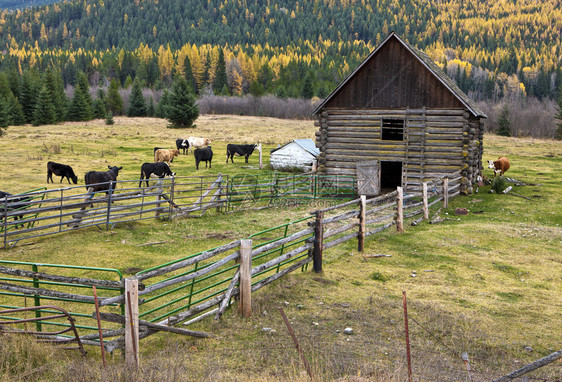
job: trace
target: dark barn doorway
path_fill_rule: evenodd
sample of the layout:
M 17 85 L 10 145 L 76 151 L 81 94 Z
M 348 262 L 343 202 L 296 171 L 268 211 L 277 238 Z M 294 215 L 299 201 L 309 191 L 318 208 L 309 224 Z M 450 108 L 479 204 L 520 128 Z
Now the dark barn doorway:
M 398 187 L 402 186 L 402 162 L 380 161 L 381 169 L 381 188 L 385 191 L 393 191 Z

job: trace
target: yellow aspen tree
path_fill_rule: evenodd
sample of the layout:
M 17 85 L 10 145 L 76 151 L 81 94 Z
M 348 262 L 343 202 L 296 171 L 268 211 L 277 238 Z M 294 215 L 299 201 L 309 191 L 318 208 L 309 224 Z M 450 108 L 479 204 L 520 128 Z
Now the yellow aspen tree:
M 41 24 L 40 35 L 40 39 L 43 41 L 47 41 L 48 39 L 46 28 L 44 24 L 44 23 Z

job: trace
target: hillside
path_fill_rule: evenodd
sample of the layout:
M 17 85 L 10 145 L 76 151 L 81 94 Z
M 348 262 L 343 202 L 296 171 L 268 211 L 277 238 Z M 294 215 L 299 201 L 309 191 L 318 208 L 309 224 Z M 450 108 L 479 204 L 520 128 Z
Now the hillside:
M 310 75 L 316 95 L 323 97 L 380 42 L 393 30 L 443 64 L 463 89 L 476 98 L 484 99 L 526 95 L 554 98 L 562 81 L 561 66 L 562 43 L 559 31 L 562 26 L 562 11 L 555 0 L 539 2 L 528 0 L 492 2 L 454 0 L 446 2 L 429 2 L 425 0 L 411 0 L 399 2 L 393 0 L 363 1 L 336 0 L 314 1 L 281 0 L 276 2 L 220 1 L 159 1 L 95 0 L 90 2 L 68 1 L 15 13 L 4 11 L 0 16 L 0 43 L 6 54 L 0 61 L 0 67 L 39 68 L 54 66 L 63 69 L 70 59 L 82 71 L 97 71 L 104 75 L 113 75 L 117 61 L 119 69 L 126 68 L 125 75 L 118 74 L 123 83 L 127 75 L 136 76 L 138 71 L 150 72 L 152 55 L 159 72 L 155 75 L 162 80 L 182 72 L 187 49 L 192 65 L 199 69 L 200 83 L 213 76 L 218 49 L 227 50 L 227 63 L 237 59 L 242 92 L 247 93 L 255 80 L 269 75 L 286 83 L 295 77 L 302 81 Z M 246 70 L 239 55 L 247 56 L 254 70 Z M 272 74 L 262 67 L 268 60 Z M 293 88 L 287 95 L 298 96 Z M 154 86 L 155 81 L 148 81 L 148 86 Z

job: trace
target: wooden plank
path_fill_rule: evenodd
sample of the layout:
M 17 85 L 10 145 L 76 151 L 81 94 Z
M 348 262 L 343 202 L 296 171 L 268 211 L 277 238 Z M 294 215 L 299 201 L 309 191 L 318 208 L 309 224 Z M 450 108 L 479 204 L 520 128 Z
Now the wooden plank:
M 316 274 L 322 272 L 322 261 L 323 239 L 323 223 L 324 211 L 316 211 L 316 217 L 314 229 L 314 238 L 313 261 L 313 269 Z
M 252 303 L 251 296 L 251 291 L 252 267 L 251 263 L 252 255 L 252 239 L 242 239 L 240 242 L 240 295 L 239 312 L 246 318 L 251 316 Z
M 139 366 L 139 326 L 138 317 L 139 313 L 138 306 L 138 280 L 135 278 L 127 278 L 125 281 L 125 294 L 126 298 L 125 311 L 125 354 L 127 367 L 134 368 Z
M 397 187 L 397 191 L 396 204 L 397 208 L 396 215 L 396 221 L 397 231 L 400 233 L 404 232 L 403 227 L 403 191 L 402 187 Z

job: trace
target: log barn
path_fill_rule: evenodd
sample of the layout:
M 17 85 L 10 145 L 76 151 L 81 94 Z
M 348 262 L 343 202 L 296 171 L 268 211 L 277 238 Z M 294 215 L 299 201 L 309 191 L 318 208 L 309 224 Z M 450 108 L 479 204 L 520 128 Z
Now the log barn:
M 369 195 L 375 195 L 402 185 L 406 192 L 420 190 L 422 182 L 443 176 L 457 177 L 461 173 L 460 188 L 461 193 L 470 193 L 478 175 L 482 175 L 483 131 L 483 121 L 486 117 L 475 104 L 431 58 L 392 32 L 313 112 L 319 129 L 316 133 L 316 144 L 320 151 L 318 159 L 318 173 L 357 176 L 359 192 Z

